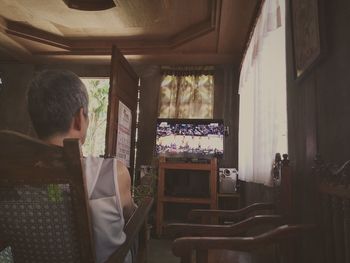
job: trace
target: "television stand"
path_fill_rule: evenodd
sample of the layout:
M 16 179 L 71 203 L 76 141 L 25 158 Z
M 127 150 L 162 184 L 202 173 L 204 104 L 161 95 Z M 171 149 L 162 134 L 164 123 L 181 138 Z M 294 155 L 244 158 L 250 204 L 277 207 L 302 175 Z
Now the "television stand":
M 185 163 L 189 160 L 187 158 L 181 157 L 166 157 L 165 160 L 165 162 L 172 163 Z M 160 157 L 163 158 L 165 157 Z
M 209 164 L 211 160 L 212 159 L 200 158 L 196 159 L 198 158 L 193 158 L 188 160 L 191 160 L 188 162 L 193 163 L 195 163 L 193 164 L 198 163 Z
M 166 157 L 165 160 L 165 162 L 170 163 L 204 163 L 209 164 L 211 160 L 212 159 L 206 158 L 196 158 L 178 157 Z
M 161 236 L 163 229 L 164 225 L 164 209 L 167 204 L 174 203 L 180 204 L 203 205 L 207 205 L 211 209 L 217 209 L 217 159 L 215 158 L 208 160 L 204 163 L 198 162 L 169 162 L 165 157 L 160 157 L 159 162 L 159 169 L 157 206 L 156 225 L 156 232 L 158 236 Z M 181 196 L 172 194 L 172 195 L 166 194 L 169 192 L 165 188 L 166 185 L 165 180 L 166 175 L 171 176 L 175 175 L 170 170 L 182 170 L 186 173 L 199 174 L 202 179 L 208 178 L 208 187 L 209 191 L 208 195 L 202 197 L 198 196 L 194 196 L 194 192 L 192 195 L 186 195 Z M 207 182 L 202 182 L 205 184 Z

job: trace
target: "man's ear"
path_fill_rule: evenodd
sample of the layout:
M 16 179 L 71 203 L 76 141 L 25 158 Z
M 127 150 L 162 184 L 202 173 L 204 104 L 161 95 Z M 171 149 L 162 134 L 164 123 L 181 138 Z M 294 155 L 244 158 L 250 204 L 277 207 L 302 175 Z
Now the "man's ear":
M 73 127 L 72 127 L 74 130 L 81 131 L 82 127 L 82 121 L 84 117 L 84 112 L 82 106 L 76 113 L 73 118 L 73 124 L 72 122 Z

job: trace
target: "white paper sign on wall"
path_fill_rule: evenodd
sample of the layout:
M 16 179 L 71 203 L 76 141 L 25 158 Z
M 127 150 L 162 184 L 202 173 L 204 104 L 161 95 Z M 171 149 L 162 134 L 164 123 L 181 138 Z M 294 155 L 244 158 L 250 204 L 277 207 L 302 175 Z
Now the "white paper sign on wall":
M 117 143 L 116 151 L 116 155 L 117 159 L 124 163 L 129 169 L 130 166 L 130 160 L 131 138 L 132 117 L 132 113 L 130 109 L 124 104 L 120 101 L 119 100 L 118 120 Z

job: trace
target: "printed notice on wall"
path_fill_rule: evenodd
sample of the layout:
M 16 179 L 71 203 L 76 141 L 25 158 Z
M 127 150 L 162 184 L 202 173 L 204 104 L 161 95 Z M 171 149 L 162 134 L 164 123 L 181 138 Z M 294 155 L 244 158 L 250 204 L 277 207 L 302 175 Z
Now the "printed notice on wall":
M 118 121 L 117 142 L 116 155 L 117 159 L 124 163 L 129 169 L 130 166 L 130 160 L 131 138 L 132 117 L 132 113 L 130 109 L 124 104 L 120 101 L 119 102 Z

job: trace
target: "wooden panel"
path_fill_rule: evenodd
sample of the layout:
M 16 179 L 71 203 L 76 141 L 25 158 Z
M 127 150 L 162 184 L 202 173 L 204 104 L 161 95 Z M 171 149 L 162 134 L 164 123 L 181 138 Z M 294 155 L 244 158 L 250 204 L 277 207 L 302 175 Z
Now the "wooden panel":
M 349 194 L 348 181 L 350 177 L 350 159 L 341 165 L 334 163 L 325 163 L 318 154 L 315 160 L 314 174 L 316 175 L 319 183 L 319 190 L 322 197 L 321 201 L 321 214 L 322 218 L 321 222 L 322 232 L 322 247 L 324 251 L 323 255 L 327 263 L 334 262 L 338 263 L 349 262 L 350 249 L 349 248 L 350 226 L 349 200 L 348 196 Z
M 68 41 L 63 38 L 52 33 L 49 33 L 43 30 L 41 30 L 31 26 L 20 24 L 22 23 L 11 21 L 6 21 L 6 30 L 5 28 L 6 33 L 34 41 L 39 43 L 46 44 L 50 46 L 61 48 L 67 50 L 69 49 L 70 45 Z
M 212 209 L 216 209 L 217 207 L 217 196 L 216 198 L 217 192 L 217 176 L 218 172 L 217 163 L 217 159 L 215 158 L 213 158 L 210 163 L 210 177 L 209 181 L 210 185 L 209 184 L 210 190 L 210 195 L 211 201 L 210 208 Z
M 133 174 L 134 160 L 135 134 L 136 126 L 137 95 L 138 91 L 138 78 L 126 60 L 115 45 L 114 47 L 113 45 L 112 54 L 110 80 L 109 103 L 107 117 L 106 146 L 105 156 L 116 156 L 117 135 L 118 123 L 118 116 L 119 102 L 121 102 L 127 106 L 132 112 L 131 142 L 130 157 L 130 173 Z
M 28 0 L 26 1 L 16 0 L 0 2 L 0 15 L 10 20 L 17 21 L 22 21 L 26 24 L 59 35 L 74 37 L 98 36 L 107 37 L 113 35 L 119 35 L 123 37 L 132 35 L 155 36 L 166 33 L 169 35 L 173 35 L 185 29 L 191 25 L 210 19 L 211 11 L 207 6 L 214 0 L 198 0 L 194 1 L 180 0 L 175 1 L 161 0 L 150 0 L 146 1 L 142 0 L 117 1 L 118 7 L 100 12 L 81 12 L 67 8 L 63 1 L 50 1 L 50 3 L 43 4 L 39 1 Z M 96 0 L 99 2 L 106 2 L 106 0 Z M 91 2 L 91 0 L 85 2 Z
M 181 169 L 188 170 L 209 170 L 211 169 L 211 165 L 210 164 L 200 163 L 162 163 L 161 161 L 160 166 L 161 168 L 166 169 L 172 169 L 183 170 Z
M 163 218 L 164 210 L 164 206 L 161 200 L 163 200 L 164 196 L 165 175 L 165 169 L 162 169 L 161 166 L 165 161 L 165 159 L 161 157 L 160 156 L 159 165 L 158 180 L 158 184 L 157 189 L 158 187 L 157 205 L 156 220 L 157 220 L 156 227 L 156 232 L 158 236 L 160 236 L 162 231 Z
M 281 182 L 280 189 L 281 207 L 278 208 L 281 212 L 287 218 L 292 221 L 293 219 L 293 189 L 292 191 L 293 183 L 293 176 L 290 165 L 289 164 L 288 155 L 283 153 L 283 157 L 281 171 Z
M 346 198 L 350 198 L 350 193 L 348 187 L 346 187 L 342 185 L 332 185 L 326 182 L 322 182 L 319 186 L 319 190 L 324 193 L 326 193 L 330 195 L 335 196 L 342 198 L 342 197 Z
M 326 259 L 326 262 L 331 262 L 334 257 L 334 245 L 332 233 L 332 216 L 331 201 L 330 197 L 326 194 L 323 194 L 321 199 L 322 205 L 322 219 L 321 226 L 323 234 L 324 241 L 323 243 L 323 247 L 324 255 Z
M 343 202 L 344 226 L 344 240 L 345 258 L 345 262 L 350 262 L 350 203 L 349 199 L 344 199 Z
M 0 98 L 0 130 L 5 129 L 16 131 L 36 137 L 27 108 L 26 97 L 26 92 L 29 82 L 33 77 L 35 70 L 33 65 L 15 64 L 10 64 L 0 64 L 0 70 L 2 77 L 3 85 L 1 85 Z
M 86 179 L 83 173 L 82 158 L 82 154 L 80 145 L 80 141 L 77 139 L 65 139 L 63 143 L 64 145 L 63 151 L 64 153 L 64 159 L 66 160 L 72 184 L 71 188 L 73 193 L 72 202 L 75 208 L 79 207 L 79 209 L 76 209 L 76 213 L 77 231 L 79 233 L 80 241 L 80 248 L 82 261 L 92 262 L 91 258 L 95 256 L 95 251 L 93 246 L 92 223 L 90 213 L 90 208 L 87 202 L 88 202 L 87 184 Z
M 333 197 L 332 200 L 333 220 L 333 231 L 334 237 L 335 257 L 335 262 L 338 263 L 343 263 L 344 261 L 344 237 L 343 232 L 344 234 L 342 215 L 342 207 L 341 200 L 336 197 Z
M 21 46 L 28 50 L 28 59 L 34 59 L 46 64 L 49 60 L 56 61 L 88 61 L 92 63 L 101 58 L 103 63 L 108 64 L 111 45 L 116 44 L 124 55 L 133 55 L 133 60 L 157 64 L 239 64 L 243 48 L 250 28 L 248 26 L 254 18 L 256 3 L 261 0 L 243 1 L 219 0 L 198 0 L 194 1 L 180 0 L 175 1 L 161 0 L 152 0 L 148 1 L 140 0 L 118 1 L 117 7 L 99 12 L 80 12 L 67 8 L 63 1 L 54 1 L 44 5 L 32 0 L 25 1 L 13 0 L 0 3 L 0 24 L 5 30 L 4 36 L 10 39 L 12 48 L 5 47 L 10 51 Z M 0 35 L 0 44 L 5 41 Z M 18 52 L 11 53 L 18 56 Z M 166 58 L 162 56 L 172 56 Z
M 159 237 L 162 233 L 164 212 L 164 206 L 168 203 L 200 204 L 205 204 L 209 205 L 211 209 L 217 209 L 217 158 L 210 159 L 210 163 L 185 163 L 179 162 L 177 163 L 167 162 L 164 157 L 160 157 L 159 163 L 158 184 L 157 212 L 156 223 L 156 232 Z M 209 188 L 210 192 L 208 198 L 202 198 L 187 196 L 175 196 L 165 195 L 165 178 L 167 169 L 179 170 L 183 170 L 202 171 L 206 173 L 210 172 L 209 181 L 208 180 Z
M 244 49 L 247 44 L 249 34 L 253 24 L 259 8 L 261 0 L 245 1 L 241 1 L 239 8 L 236 7 L 237 3 L 236 1 L 226 1 L 222 1 L 221 15 L 221 19 L 218 44 L 218 52 L 223 53 L 233 51 L 237 51 L 237 57 L 241 57 Z M 231 44 L 236 41 L 237 35 L 243 36 L 244 40 L 236 45 Z M 232 17 L 239 19 L 240 23 L 232 23 Z
M 292 0 L 286 0 L 287 22 L 286 27 L 287 71 L 288 125 L 289 151 L 291 155 L 291 159 L 295 160 L 297 181 L 298 201 L 298 211 L 308 220 L 317 220 L 317 214 L 314 210 L 318 207 L 319 199 L 313 198 L 314 194 L 310 189 L 315 183 L 314 178 L 310 178 L 309 168 L 313 157 L 309 155 L 310 149 L 314 149 L 330 161 L 342 162 L 349 158 L 350 154 L 349 142 L 350 124 L 348 120 L 350 115 L 350 106 L 348 99 L 350 76 L 349 71 L 350 62 L 349 57 L 350 36 L 348 27 L 345 23 L 349 18 L 350 1 L 317 1 L 320 5 L 320 13 L 326 22 L 320 25 L 320 30 L 327 42 L 326 55 L 321 63 L 312 68 L 302 81 L 295 81 L 294 74 L 293 48 L 291 20 L 291 8 Z M 322 262 L 321 253 L 315 244 L 311 244 L 303 250 L 308 261 Z M 316 149 L 313 147 L 316 142 Z

